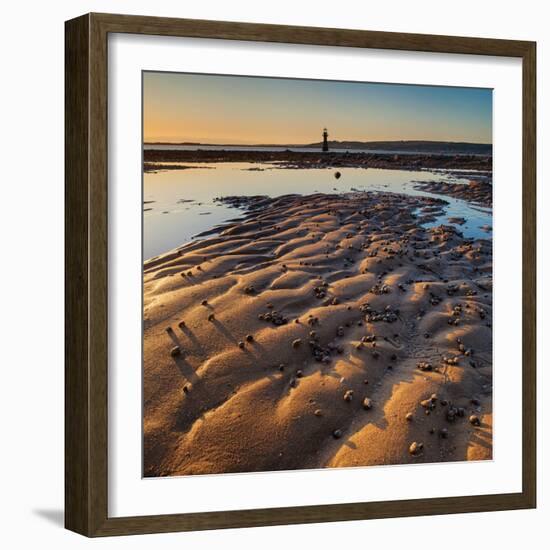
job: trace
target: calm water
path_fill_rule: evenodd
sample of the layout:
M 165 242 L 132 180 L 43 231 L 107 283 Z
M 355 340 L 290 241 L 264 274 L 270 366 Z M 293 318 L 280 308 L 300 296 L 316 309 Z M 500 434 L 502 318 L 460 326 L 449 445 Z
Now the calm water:
M 486 225 L 492 226 L 492 210 L 470 206 L 464 201 L 413 189 L 414 181 L 451 181 L 455 183 L 468 183 L 467 179 L 453 176 L 451 172 L 437 172 L 350 168 L 339 168 L 342 177 L 336 181 L 333 169 L 286 169 L 266 164 L 234 163 L 196 164 L 189 169 L 144 173 L 144 259 L 148 259 L 188 242 L 196 235 L 229 220 L 239 217 L 241 211 L 213 202 L 216 197 L 232 195 L 260 195 L 277 196 L 293 193 L 308 195 L 316 192 L 333 193 L 347 193 L 355 191 L 385 191 L 443 198 L 450 203 L 444 215 L 429 226 L 448 222 L 447 217 L 463 217 L 467 222 L 458 228 L 468 237 L 491 237 L 492 233 L 481 228 Z

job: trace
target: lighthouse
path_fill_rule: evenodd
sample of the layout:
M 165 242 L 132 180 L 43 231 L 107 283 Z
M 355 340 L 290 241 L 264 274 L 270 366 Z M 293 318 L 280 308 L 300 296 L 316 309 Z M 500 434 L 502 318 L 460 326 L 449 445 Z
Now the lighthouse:
M 326 128 L 324 128 L 323 133 L 323 142 L 322 151 L 324 152 L 328 152 L 329 148 L 327 138 L 328 140 L 328 132 Z

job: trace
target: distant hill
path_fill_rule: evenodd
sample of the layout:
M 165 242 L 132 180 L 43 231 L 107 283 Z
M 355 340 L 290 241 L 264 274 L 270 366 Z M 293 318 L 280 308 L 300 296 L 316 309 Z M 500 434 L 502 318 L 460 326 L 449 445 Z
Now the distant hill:
M 457 154 L 492 155 L 492 144 L 485 143 L 452 142 L 415 140 L 395 141 L 340 141 L 332 140 L 328 142 L 330 150 L 380 150 L 402 152 Z M 148 142 L 144 145 L 154 145 L 158 146 L 165 145 L 175 146 L 180 145 L 199 147 L 203 146 L 226 147 L 267 148 L 271 147 L 304 148 L 322 149 L 322 142 L 306 144 L 252 144 L 248 145 L 240 144 L 214 144 L 191 142 Z

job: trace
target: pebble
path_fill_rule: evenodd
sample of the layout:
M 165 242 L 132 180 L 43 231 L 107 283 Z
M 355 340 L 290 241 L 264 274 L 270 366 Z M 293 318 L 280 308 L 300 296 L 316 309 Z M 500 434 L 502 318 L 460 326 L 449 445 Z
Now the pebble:
M 243 341 L 239 341 L 238 343 L 238 347 L 242 349 L 246 348 L 245 347 L 245 343 Z
M 407 413 L 405 417 L 407 421 L 412 421 L 413 419 L 413 415 L 410 411 L 409 413 Z
M 250 343 L 254 341 L 254 339 L 253 335 L 249 334 L 247 335 L 246 336 L 246 341 Z
M 179 346 L 175 346 L 171 348 L 170 353 L 172 357 L 180 356 L 181 354 L 181 349 Z
M 447 413 L 446 417 L 449 422 L 454 422 L 456 418 L 457 413 L 457 409 L 453 407 L 450 407 L 447 412 Z
M 332 434 L 335 439 L 338 439 L 342 437 L 342 430 L 338 429 L 337 429 L 333 431 L 333 434 Z
M 365 397 L 363 401 L 363 407 L 365 410 L 369 410 L 372 408 L 373 404 L 372 405 L 372 400 L 367 397 Z
M 481 424 L 481 422 L 478 416 L 476 415 L 472 415 L 469 417 L 469 421 L 472 425 L 476 426 L 480 426 Z
M 321 409 L 317 409 L 314 411 L 314 415 L 318 417 L 322 416 L 322 412 Z
M 202 300 L 201 304 L 202 306 L 206 306 L 208 305 L 208 301 L 205 299 L 206 300 Z
M 178 325 L 180 328 L 184 328 L 186 326 L 185 321 L 184 322 L 183 320 L 179 322 Z
M 353 394 L 354 394 L 353 390 L 349 390 L 344 393 L 344 397 L 343 397 L 346 402 L 351 402 L 353 398 Z
M 448 429 L 446 428 L 442 428 L 439 432 L 439 434 L 442 439 L 447 439 L 448 437 Z
M 418 443 L 415 441 L 410 444 L 409 449 L 409 453 L 414 456 L 418 456 L 422 452 L 423 448 L 423 443 Z
M 298 339 L 293 340 L 292 345 L 293 348 L 296 349 L 302 344 L 302 340 L 298 338 Z
M 215 316 L 214 313 L 210 313 L 208 316 L 208 321 L 212 321 L 211 322 L 215 320 Z
M 422 371 L 431 371 L 433 368 L 431 364 L 427 362 L 423 361 L 417 364 L 417 368 Z

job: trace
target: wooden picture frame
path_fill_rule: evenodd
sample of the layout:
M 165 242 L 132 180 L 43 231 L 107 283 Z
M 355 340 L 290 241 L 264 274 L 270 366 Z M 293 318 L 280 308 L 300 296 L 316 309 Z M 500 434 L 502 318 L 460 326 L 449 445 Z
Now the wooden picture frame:
M 103 14 L 87 14 L 65 23 L 66 129 L 65 139 L 66 329 L 65 394 L 65 527 L 87 536 L 102 536 L 366 519 L 532 508 L 536 506 L 536 230 L 536 46 L 535 42 L 319 28 Z M 522 366 L 523 488 L 519 493 L 313 506 L 132 517 L 108 517 L 108 490 L 107 329 L 108 319 L 107 200 L 107 38 L 109 33 L 118 33 L 335 46 L 515 57 L 521 59 L 523 70 L 523 362 Z

